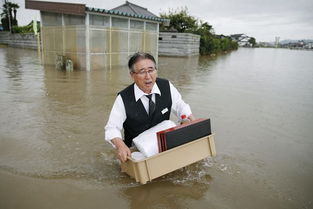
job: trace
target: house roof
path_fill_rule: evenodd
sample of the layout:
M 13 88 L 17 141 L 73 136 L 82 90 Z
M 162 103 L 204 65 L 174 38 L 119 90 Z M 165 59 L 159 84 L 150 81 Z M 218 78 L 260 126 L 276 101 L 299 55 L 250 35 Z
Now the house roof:
M 66 14 L 81 15 L 86 15 L 86 12 L 92 12 L 105 14 L 121 16 L 137 18 L 150 20 L 158 22 L 169 22 L 169 20 L 161 18 L 155 15 L 149 11 L 145 8 L 131 3 L 127 1 L 123 4 L 115 8 L 109 10 L 103 9 L 98 8 L 88 7 L 84 4 L 65 3 L 61 2 L 36 1 L 32 0 L 25 0 L 25 8 L 29 9 L 33 9 L 42 11 L 60 13 Z
M 230 37 L 237 38 L 239 38 L 245 35 L 246 34 L 233 34 L 231 35 L 230 36 Z
M 147 8 L 142 7 L 127 1 L 126 2 L 126 3 L 119 6 L 111 9 L 112 10 L 118 11 L 134 15 L 139 15 L 153 17 L 157 17 L 156 15 L 147 10 Z
M 167 21 L 169 20 L 165 19 L 159 17 L 147 10 L 147 8 L 145 8 L 129 2 L 130 1 L 126 1 L 126 3 L 112 9 L 108 10 L 96 8 L 88 7 L 86 7 L 86 11 L 93 12 L 108 14 L 123 16 L 130 17 L 146 19 L 161 22 Z
M 40 10 L 41 11 L 59 13 L 76 15 L 85 15 L 85 4 L 66 3 L 60 2 L 37 1 L 29 0 L 25 0 L 25 8 L 28 9 Z
M 244 34 L 233 34 L 229 36 L 234 40 L 239 41 L 245 40 L 243 39 L 251 38 Z

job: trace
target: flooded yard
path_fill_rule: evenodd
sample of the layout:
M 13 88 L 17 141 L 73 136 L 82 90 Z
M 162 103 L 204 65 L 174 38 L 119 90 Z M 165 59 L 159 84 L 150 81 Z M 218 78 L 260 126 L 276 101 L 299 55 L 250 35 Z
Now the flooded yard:
M 167 78 L 177 87 L 186 102 L 190 104 L 195 116 L 211 118 L 217 151 L 217 157 L 206 159 L 159 178 L 145 185 L 141 185 L 121 172 L 112 147 L 104 141 L 104 127 L 117 93 L 132 82 L 126 68 L 106 69 L 88 72 L 84 71 L 65 72 L 41 66 L 36 51 L 3 47 L 0 47 L 0 205 L 3 209 L 18 208 L 28 209 L 40 208 L 131 208 L 135 209 L 146 208 L 239 208 L 312 208 L 313 178 L 313 128 L 313 52 L 281 49 L 250 49 L 242 48 L 231 53 L 212 58 L 206 57 L 173 58 L 167 57 L 159 57 L 158 73 L 159 77 Z

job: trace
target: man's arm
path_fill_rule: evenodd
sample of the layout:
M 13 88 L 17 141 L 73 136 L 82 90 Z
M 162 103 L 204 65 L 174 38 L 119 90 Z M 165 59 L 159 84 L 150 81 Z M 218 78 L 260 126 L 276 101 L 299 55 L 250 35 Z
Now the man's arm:
M 171 82 L 170 83 L 170 88 L 172 100 L 172 109 L 175 115 L 176 115 L 180 120 L 182 115 L 186 115 L 189 120 L 191 121 L 195 120 L 195 117 L 193 116 L 189 105 L 184 102 L 181 96 L 181 95 Z
M 130 156 L 131 156 L 131 152 L 130 149 L 129 149 L 121 138 L 115 138 L 110 141 L 115 145 L 116 149 L 116 153 L 118 158 L 121 162 L 123 162 L 127 161 L 127 157 Z
M 127 160 L 127 156 L 130 156 L 130 150 L 126 145 L 122 139 L 121 133 L 122 127 L 123 129 L 123 124 L 126 119 L 126 114 L 124 104 L 122 99 L 120 95 L 119 94 L 114 103 L 110 114 L 109 119 L 105 127 L 105 140 L 112 144 L 116 149 L 117 157 L 121 162 L 125 162 Z

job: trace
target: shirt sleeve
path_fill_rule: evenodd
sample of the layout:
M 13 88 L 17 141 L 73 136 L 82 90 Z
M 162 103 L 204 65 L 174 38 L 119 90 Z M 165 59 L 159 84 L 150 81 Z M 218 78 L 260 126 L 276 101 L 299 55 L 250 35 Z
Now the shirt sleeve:
M 120 95 L 118 95 L 114 103 L 110 114 L 109 119 L 104 129 L 105 129 L 105 140 L 112 144 L 114 146 L 111 142 L 112 139 L 117 137 L 122 139 L 122 137 L 121 132 L 123 128 L 123 124 L 126 119 L 126 113 L 123 101 Z
M 170 83 L 170 88 L 172 100 L 172 109 L 174 114 L 180 119 L 182 115 L 186 115 L 187 117 L 191 115 L 192 113 L 189 105 L 185 103 L 182 99 L 181 95 L 171 82 Z

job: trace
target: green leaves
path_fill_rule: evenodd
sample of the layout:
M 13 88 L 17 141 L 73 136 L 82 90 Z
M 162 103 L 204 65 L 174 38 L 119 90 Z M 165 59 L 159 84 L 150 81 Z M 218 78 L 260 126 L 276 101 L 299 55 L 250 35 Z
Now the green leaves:
M 161 14 L 160 15 L 161 18 L 170 19 L 170 25 L 168 26 L 163 26 L 162 30 L 168 31 L 187 32 L 193 33 L 193 32 L 197 30 L 198 26 L 197 21 L 198 23 L 198 20 L 188 14 L 188 10 L 186 6 L 185 8 L 178 9 L 174 11 L 173 10 L 169 10 L 168 14 L 165 13 Z
M 219 53 L 221 52 L 233 50 L 238 48 L 237 42 L 233 41 L 230 37 L 222 35 L 215 35 L 214 31 L 213 26 L 208 23 L 209 22 L 204 22 L 193 17 L 189 15 L 187 7 L 174 10 L 169 10 L 168 13 L 160 13 L 161 18 L 170 19 L 170 23 L 169 26 L 165 26 L 161 25 L 160 27 L 160 31 L 169 31 L 174 32 L 172 31 L 181 32 L 192 33 L 200 35 L 200 55 L 207 55 Z
M 2 6 L 1 18 L 1 22 L 3 26 L 4 30 L 11 30 L 9 29 L 13 27 L 12 26 L 18 25 L 16 17 L 17 10 L 19 7 L 19 5 L 15 3 L 13 3 L 9 1 L 4 1 L 4 3 Z M 12 13 L 13 11 L 13 15 Z
M 251 37 L 248 42 L 252 45 L 253 48 L 256 44 L 256 39 L 253 37 Z

